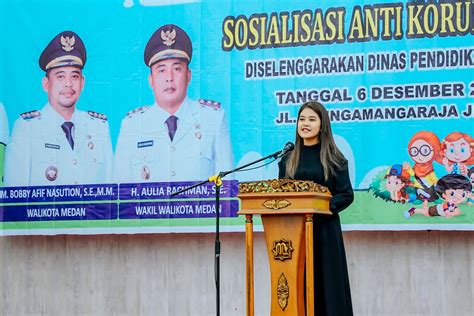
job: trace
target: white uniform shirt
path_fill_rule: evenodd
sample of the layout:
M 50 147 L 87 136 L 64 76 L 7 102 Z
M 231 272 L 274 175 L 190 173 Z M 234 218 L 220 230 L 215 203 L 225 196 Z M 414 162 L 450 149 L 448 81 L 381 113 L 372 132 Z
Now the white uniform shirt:
M 4 106 L 1 102 L 0 105 L 0 145 L 6 146 L 5 145 L 7 144 L 9 135 L 9 127 L 6 113 L 4 107 Z
M 73 126 L 74 151 L 71 147 L 61 126 L 66 121 L 48 104 L 40 111 L 34 111 L 24 114 L 15 122 L 10 142 L 7 146 L 5 164 L 5 186 L 43 185 L 87 184 L 100 183 L 110 183 L 112 179 L 112 148 L 108 123 L 106 117 L 98 113 L 75 110 L 71 119 Z
M 0 185 L 3 185 L 4 163 L 4 156 L 6 144 L 8 143 L 9 133 L 9 125 L 6 113 L 4 107 L 2 103 L 0 103 L 0 170 Z
M 225 118 L 224 111 L 219 108 L 197 102 L 186 98 L 174 115 L 178 118 L 176 134 L 171 142 L 165 121 L 171 115 L 156 104 L 140 108 L 130 112 L 122 121 L 120 133 L 117 143 L 114 166 L 114 177 L 116 182 L 123 183 L 190 181 L 204 180 L 221 171 L 230 170 L 233 166 L 233 159 L 229 131 Z

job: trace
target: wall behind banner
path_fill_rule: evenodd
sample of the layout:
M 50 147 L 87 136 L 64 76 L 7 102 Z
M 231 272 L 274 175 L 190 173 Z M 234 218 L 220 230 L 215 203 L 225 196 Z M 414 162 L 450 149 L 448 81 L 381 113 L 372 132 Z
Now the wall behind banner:
M 0 304 L 4 315 L 68 315 L 72 314 L 105 315 L 215 315 L 215 291 L 213 271 L 213 236 L 206 234 L 154 234 L 156 235 L 69 236 L 5 237 L 0 239 L 0 266 Z M 473 271 L 472 263 L 474 232 L 433 232 L 349 232 L 344 234 L 354 310 L 354 315 L 471 315 L 474 308 Z M 245 239 L 243 234 L 223 234 L 222 239 L 221 272 L 221 315 L 245 315 Z M 255 315 L 270 315 L 270 297 L 268 261 L 263 234 L 255 234 Z
M 177 24 L 187 31 L 193 42 L 194 52 L 190 66 L 193 74 L 188 95 L 194 99 L 204 98 L 221 102 L 230 126 L 235 164 L 242 164 L 277 150 L 294 137 L 294 126 L 298 107 L 307 99 L 319 99 L 330 111 L 336 140 L 349 162 L 353 187 L 357 190 L 355 204 L 341 216 L 346 229 L 445 229 L 474 230 L 474 208 L 465 202 L 460 203 L 461 215 L 450 219 L 442 216 L 431 218 L 418 215 L 405 219 L 408 209 L 421 207 L 422 201 L 415 193 L 405 199 L 395 200 L 385 188 L 387 171 L 394 165 L 415 164 L 408 152 L 408 142 L 419 131 L 432 131 L 440 141 L 455 130 L 474 137 L 474 85 L 473 6 L 470 1 L 431 2 L 423 3 L 380 1 L 365 1 L 363 6 L 356 1 L 259 1 L 216 1 L 110 0 L 95 2 L 49 0 L 44 2 L 23 0 L 18 1 L 2 1 L 0 5 L 0 29 L 12 31 L 0 33 L 0 41 L 5 44 L 0 47 L 0 102 L 4 104 L 10 128 L 21 113 L 42 107 L 46 102 L 46 95 L 41 87 L 42 72 L 38 65 L 39 55 L 52 36 L 63 30 L 75 30 L 86 43 L 88 59 L 84 72 L 87 84 L 77 107 L 106 114 L 109 120 L 112 142 L 115 147 L 122 119 L 129 110 L 155 102 L 147 79 L 150 70 L 143 62 L 143 50 L 151 34 L 160 26 L 167 23 Z M 237 180 L 273 178 L 277 176 L 276 163 L 259 170 L 237 174 Z M 441 162 L 433 162 L 433 169 L 439 179 L 449 173 Z M 431 205 L 445 202 L 440 198 Z

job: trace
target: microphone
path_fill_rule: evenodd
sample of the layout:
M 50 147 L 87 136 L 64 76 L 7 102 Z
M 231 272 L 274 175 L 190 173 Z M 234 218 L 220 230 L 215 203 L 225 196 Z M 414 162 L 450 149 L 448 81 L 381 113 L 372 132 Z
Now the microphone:
M 288 153 L 288 152 L 293 151 L 295 147 L 294 143 L 290 142 L 287 142 L 283 149 L 281 150 L 277 156 L 278 157 L 282 157 Z
M 258 167 L 249 169 L 244 169 L 259 162 L 272 158 L 275 159 L 270 162 L 270 163 L 274 162 L 276 159 L 280 158 L 285 155 L 289 152 L 293 150 L 294 150 L 295 146 L 293 142 L 287 142 L 283 149 L 275 152 L 269 155 L 254 161 L 246 164 L 235 169 L 228 171 L 220 172 L 219 175 L 222 178 L 229 174 L 239 171 L 247 171 L 255 169 L 260 168 L 268 164 L 268 163 Z M 172 197 L 173 196 L 182 192 L 179 191 L 177 192 L 172 194 Z M 205 181 L 201 183 L 209 182 L 211 178 L 208 178 L 210 179 Z M 200 183 L 198 184 L 194 186 L 196 186 L 202 184 Z

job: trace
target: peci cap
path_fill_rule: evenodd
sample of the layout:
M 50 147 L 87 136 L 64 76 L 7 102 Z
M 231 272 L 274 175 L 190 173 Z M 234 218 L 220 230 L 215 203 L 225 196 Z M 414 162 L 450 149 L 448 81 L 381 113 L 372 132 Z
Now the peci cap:
M 54 37 L 51 41 L 45 48 L 40 56 L 39 63 L 40 66 L 45 72 L 53 68 L 68 66 L 83 68 L 86 62 L 86 50 L 83 42 L 77 34 L 71 31 L 63 31 Z
M 144 53 L 144 61 L 147 66 L 150 67 L 158 61 L 175 58 L 183 60 L 189 64 L 192 56 L 192 44 L 190 39 L 186 32 L 175 24 L 169 24 L 162 26 L 153 33 L 146 46 Z

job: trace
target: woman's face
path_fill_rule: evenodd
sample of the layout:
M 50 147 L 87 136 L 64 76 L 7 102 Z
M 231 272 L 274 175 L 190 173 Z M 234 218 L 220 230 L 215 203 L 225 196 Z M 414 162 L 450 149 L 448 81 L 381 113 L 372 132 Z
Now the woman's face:
M 409 149 L 409 153 L 412 159 L 417 163 L 426 163 L 432 161 L 434 157 L 434 151 L 432 147 L 429 143 L 422 139 L 417 139 L 419 140 L 414 141 L 410 148 Z
M 319 136 L 321 125 L 321 120 L 319 116 L 315 111 L 310 108 L 306 108 L 301 111 L 298 120 L 298 132 L 299 136 L 303 139 L 304 145 L 314 145 L 319 143 Z

